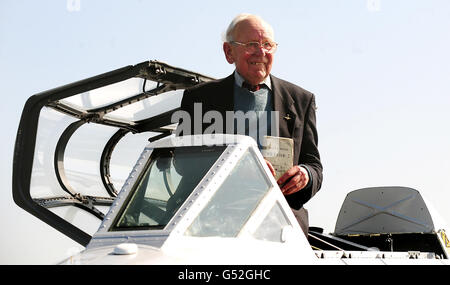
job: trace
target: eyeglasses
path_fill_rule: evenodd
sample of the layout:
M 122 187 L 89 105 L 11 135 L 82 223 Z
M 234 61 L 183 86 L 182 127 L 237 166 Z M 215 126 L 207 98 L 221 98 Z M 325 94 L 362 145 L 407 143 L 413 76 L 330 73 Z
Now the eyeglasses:
M 230 43 L 239 45 L 244 47 L 247 52 L 249 53 L 253 53 L 257 52 L 260 48 L 261 47 L 268 53 L 273 53 L 276 51 L 278 44 L 274 42 L 268 41 L 261 44 L 258 42 L 251 42 L 243 43 L 235 41 L 231 41 Z

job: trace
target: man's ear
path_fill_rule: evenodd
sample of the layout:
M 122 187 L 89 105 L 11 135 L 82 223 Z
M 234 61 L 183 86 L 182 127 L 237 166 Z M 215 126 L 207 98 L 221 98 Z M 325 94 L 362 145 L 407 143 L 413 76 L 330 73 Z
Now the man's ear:
M 226 59 L 228 63 L 232 64 L 234 63 L 234 59 L 232 55 L 232 48 L 230 43 L 226 42 L 224 42 L 223 45 L 223 49 Z

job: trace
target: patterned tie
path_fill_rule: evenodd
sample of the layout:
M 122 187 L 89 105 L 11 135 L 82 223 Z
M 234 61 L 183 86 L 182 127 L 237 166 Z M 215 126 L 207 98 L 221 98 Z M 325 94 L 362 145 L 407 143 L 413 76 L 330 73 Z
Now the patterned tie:
M 250 91 L 254 92 L 258 90 L 262 87 L 263 84 L 253 85 L 251 85 L 245 81 L 242 83 L 242 87 L 248 89 Z

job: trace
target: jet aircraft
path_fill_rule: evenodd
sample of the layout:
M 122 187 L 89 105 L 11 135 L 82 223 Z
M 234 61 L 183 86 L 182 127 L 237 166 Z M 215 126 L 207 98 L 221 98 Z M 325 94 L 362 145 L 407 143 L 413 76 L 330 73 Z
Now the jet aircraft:
M 16 138 L 13 167 L 13 198 L 17 205 L 83 246 L 85 250 L 65 260 L 61 264 L 353 264 L 449 264 L 450 244 L 444 224 L 418 190 L 407 187 L 385 186 L 360 189 L 349 192 L 339 213 L 334 232 L 325 234 L 320 227 L 311 227 L 306 235 L 300 228 L 254 140 L 248 136 L 216 134 L 178 137 L 173 134 L 176 126 L 170 118 L 179 108 L 184 89 L 214 79 L 202 74 L 171 66 L 160 61 L 147 61 L 108 72 L 31 96 L 25 104 Z

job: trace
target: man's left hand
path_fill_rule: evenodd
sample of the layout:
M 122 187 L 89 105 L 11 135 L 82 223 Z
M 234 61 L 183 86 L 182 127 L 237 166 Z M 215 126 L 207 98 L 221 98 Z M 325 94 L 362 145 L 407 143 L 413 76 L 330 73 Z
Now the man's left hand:
M 287 171 L 277 181 L 278 185 L 280 185 L 282 193 L 285 195 L 289 195 L 299 191 L 305 187 L 309 183 L 309 178 L 308 171 L 303 167 L 296 165 Z

